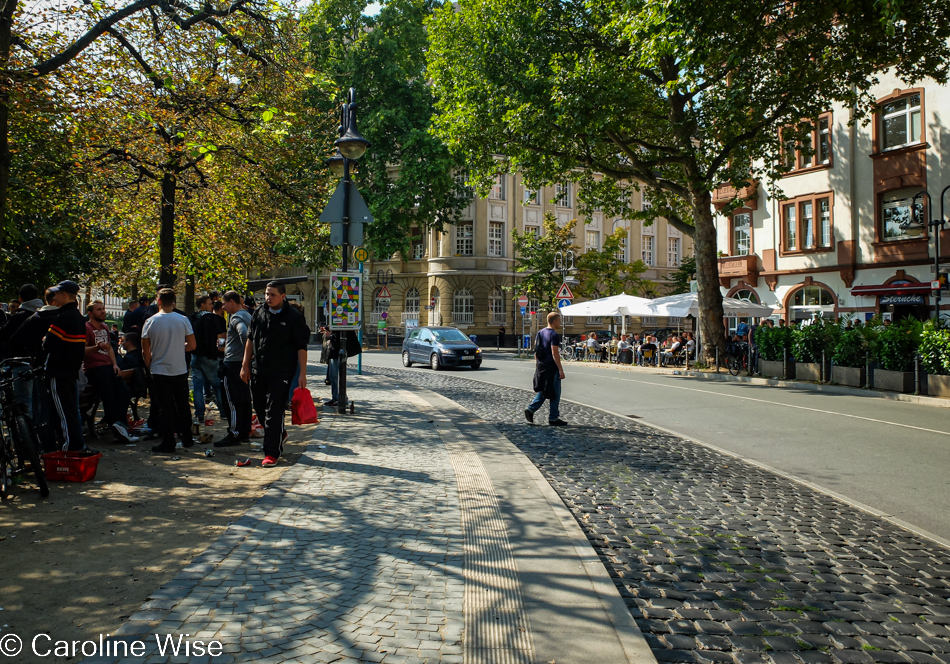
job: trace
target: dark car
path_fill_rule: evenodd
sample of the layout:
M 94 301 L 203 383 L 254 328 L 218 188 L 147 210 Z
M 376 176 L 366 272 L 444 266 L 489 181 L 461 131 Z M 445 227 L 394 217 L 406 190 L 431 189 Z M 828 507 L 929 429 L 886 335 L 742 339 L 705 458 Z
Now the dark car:
M 402 349 L 402 359 L 404 366 L 409 367 L 415 362 L 429 364 L 434 371 L 449 366 L 466 366 L 477 370 L 482 364 L 482 353 L 478 346 L 459 330 L 451 327 L 433 327 L 414 328 L 404 339 Z

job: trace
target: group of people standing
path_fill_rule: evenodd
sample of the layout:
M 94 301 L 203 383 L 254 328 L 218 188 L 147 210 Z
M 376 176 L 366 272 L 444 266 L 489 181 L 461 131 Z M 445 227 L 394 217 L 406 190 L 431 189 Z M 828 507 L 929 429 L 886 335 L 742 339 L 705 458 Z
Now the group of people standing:
M 177 296 L 172 288 L 160 284 L 154 303 L 148 296 L 132 303 L 123 320 L 122 355 L 118 349 L 118 338 L 105 324 L 105 305 L 96 301 L 87 306 L 88 319 L 79 311 L 79 284 L 67 279 L 46 290 L 45 304 L 34 284 L 21 287 L 17 311 L 0 326 L 0 356 L 20 359 L 10 371 L 24 378 L 17 381 L 17 397 L 32 414 L 45 450 L 88 451 L 83 435 L 79 396 L 86 385 L 101 402 L 106 421 L 119 441 L 133 441 L 126 424 L 133 397 L 150 395 L 151 412 L 145 432 L 161 438 L 153 453 L 174 453 L 177 435 L 183 447 L 193 447 L 197 426 L 193 428 L 188 379 L 191 373 L 197 422 L 204 420 L 206 390 L 214 395 L 228 432 L 215 446 L 239 445 L 250 440 L 253 408 L 264 428 L 263 467 L 277 465 L 287 434 L 283 423 L 293 386 L 306 387 L 306 354 L 310 331 L 302 315 L 287 302 L 284 284 L 275 281 L 267 284 L 262 307 L 246 307 L 242 295 L 234 290 L 201 296 L 196 301 L 197 312 L 190 318 L 176 308 Z M 43 368 L 39 379 L 29 380 L 30 368 Z

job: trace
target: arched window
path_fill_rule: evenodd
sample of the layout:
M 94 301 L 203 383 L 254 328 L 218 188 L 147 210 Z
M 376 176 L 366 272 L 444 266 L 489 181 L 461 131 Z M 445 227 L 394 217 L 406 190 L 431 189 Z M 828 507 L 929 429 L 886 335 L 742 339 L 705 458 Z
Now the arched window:
M 453 299 L 453 304 L 452 315 L 454 324 L 472 324 L 474 321 L 474 297 L 470 289 L 466 288 L 462 288 L 455 291 Z
M 505 307 L 505 299 L 502 290 L 496 286 L 489 294 L 488 299 L 490 315 L 490 325 L 501 325 L 506 322 Z
M 404 306 L 402 314 L 402 320 L 404 324 L 408 321 L 413 323 L 413 326 L 418 326 L 420 302 L 420 295 L 417 288 L 413 287 L 406 291 L 404 299 Z
M 727 317 L 727 328 L 730 335 L 734 334 L 739 324 L 743 322 L 751 326 L 754 322 L 751 317 L 733 317 Z M 743 289 L 734 293 L 731 297 L 735 299 L 746 300 L 752 303 L 759 304 L 760 302 L 759 298 L 754 290 L 747 289 Z
M 760 302 L 759 298 L 755 291 L 747 289 L 743 289 L 738 291 L 732 295 L 733 298 L 743 300 L 747 300 L 752 303 L 759 304 Z
M 815 317 L 834 318 L 835 298 L 833 293 L 818 285 L 806 285 L 793 292 L 790 300 L 790 318 L 794 321 L 807 320 Z

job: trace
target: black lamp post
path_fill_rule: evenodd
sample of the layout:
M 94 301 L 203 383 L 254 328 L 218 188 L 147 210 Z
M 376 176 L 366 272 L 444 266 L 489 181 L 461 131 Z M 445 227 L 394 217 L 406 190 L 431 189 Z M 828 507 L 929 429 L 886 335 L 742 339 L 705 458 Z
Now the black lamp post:
M 550 272 L 552 274 L 560 274 L 563 282 L 571 286 L 579 284 L 579 280 L 574 276 L 578 271 L 574 264 L 575 258 L 575 254 L 571 249 L 566 252 L 557 251 L 555 255 L 555 262 L 554 266 Z
M 338 151 L 326 162 L 335 176 L 342 175 L 343 193 L 343 237 L 341 270 L 345 272 L 348 268 L 349 240 L 349 228 L 352 215 L 350 203 L 350 190 L 352 183 L 350 176 L 350 162 L 357 160 L 361 157 L 370 144 L 357 130 L 356 115 L 355 90 L 351 87 L 348 92 L 348 101 L 341 106 L 341 123 L 338 129 L 339 137 L 334 143 Z M 342 337 L 343 348 L 340 352 L 338 380 L 339 385 L 337 410 L 339 414 L 345 414 L 348 403 L 346 389 L 346 366 L 345 345 L 346 333 Z
M 934 280 L 940 282 L 940 234 L 946 223 L 950 222 L 945 215 L 945 195 L 950 189 L 950 184 L 941 191 L 940 200 L 940 215 L 935 220 L 932 216 L 933 204 L 932 197 L 928 191 L 924 190 L 914 196 L 911 206 L 911 217 L 908 221 L 901 225 L 903 230 L 910 236 L 915 237 L 920 236 L 925 228 L 932 233 L 934 240 Z M 934 317 L 939 323 L 940 317 L 939 309 L 940 305 L 942 282 L 934 292 Z M 927 200 L 926 212 L 927 220 L 923 220 L 917 208 L 917 200 L 925 196 Z

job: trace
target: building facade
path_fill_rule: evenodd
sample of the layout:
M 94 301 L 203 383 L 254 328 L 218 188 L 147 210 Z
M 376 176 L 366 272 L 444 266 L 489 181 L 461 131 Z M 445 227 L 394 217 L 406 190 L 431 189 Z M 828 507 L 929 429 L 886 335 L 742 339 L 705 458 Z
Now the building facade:
M 643 259 L 649 268 L 642 276 L 658 283 L 664 293 L 668 275 L 677 268 L 683 257 L 692 255 L 692 240 L 661 220 L 645 227 L 642 223 L 593 212 L 587 217 L 579 213 L 576 184 L 548 186 L 538 190 L 525 189 L 520 175 L 499 175 L 488 198 L 474 198 L 463 211 L 458 222 L 442 231 L 413 230 L 410 257 L 399 254 L 384 260 L 373 259 L 363 265 L 367 275 L 363 297 L 364 327 L 370 332 L 384 317 L 391 332 L 403 332 L 406 326 L 451 325 L 470 335 L 494 336 L 501 325 L 511 334 L 521 333 L 522 318 L 513 286 L 520 282 L 512 237 L 513 228 L 520 233 L 543 233 L 542 217 L 550 212 L 561 226 L 576 218 L 575 247 L 581 252 L 601 249 L 604 238 L 620 227 L 628 230 L 624 261 Z M 565 331 L 580 334 L 587 329 L 603 329 L 604 320 L 565 319 Z M 327 299 L 329 275 L 318 275 L 318 310 L 322 311 Z M 526 329 L 540 324 L 545 313 L 535 301 L 526 308 L 537 313 L 526 321 Z M 634 193 L 633 205 L 643 205 L 639 193 Z M 665 321 L 645 321 L 654 326 Z
M 932 216 L 940 214 L 940 191 L 950 183 L 950 139 L 942 112 L 950 103 L 950 88 L 932 83 L 906 89 L 894 75 L 882 75 L 874 91 L 878 106 L 869 124 L 853 123 L 850 109 L 836 105 L 811 123 L 811 136 L 804 144 L 787 142 L 782 156 L 793 169 L 777 183 L 785 198 L 768 196 L 766 187 L 755 185 L 741 191 L 726 186 L 714 192 L 713 202 L 717 209 L 720 283 L 726 294 L 775 307 L 775 314 L 793 322 L 815 316 L 868 318 L 876 314 L 923 319 L 934 315 L 930 284 L 934 276 L 934 241 L 929 231 L 916 235 L 905 226 L 916 206 L 928 220 L 926 196 L 915 198 L 923 190 L 933 195 Z M 950 262 L 950 230 L 941 235 L 941 262 Z M 724 213 L 734 198 L 743 200 L 743 207 Z M 940 310 L 950 309 L 950 302 L 945 298 Z

